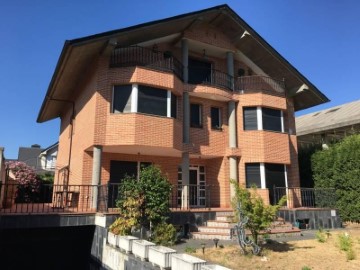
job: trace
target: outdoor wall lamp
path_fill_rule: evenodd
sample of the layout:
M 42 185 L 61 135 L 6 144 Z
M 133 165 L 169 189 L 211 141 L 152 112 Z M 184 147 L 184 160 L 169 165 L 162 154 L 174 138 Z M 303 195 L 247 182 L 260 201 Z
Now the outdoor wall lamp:
M 206 244 L 205 243 L 201 243 L 201 246 L 203 254 L 205 253 L 205 248 Z
M 217 248 L 219 240 L 218 238 L 214 238 L 213 241 L 215 245 L 215 248 Z

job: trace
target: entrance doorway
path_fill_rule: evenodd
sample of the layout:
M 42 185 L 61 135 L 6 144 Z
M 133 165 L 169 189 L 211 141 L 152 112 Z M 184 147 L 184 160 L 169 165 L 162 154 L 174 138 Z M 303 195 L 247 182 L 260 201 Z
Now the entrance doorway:
M 189 201 L 190 207 L 202 207 L 206 206 L 206 195 L 205 174 L 205 168 L 202 166 L 198 166 L 196 167 L 190 167 L 189 170 Z

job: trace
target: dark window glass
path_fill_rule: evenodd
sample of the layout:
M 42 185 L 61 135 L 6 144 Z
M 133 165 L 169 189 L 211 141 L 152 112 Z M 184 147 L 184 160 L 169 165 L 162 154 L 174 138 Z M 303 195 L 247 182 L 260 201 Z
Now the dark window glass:
M 191 84 L 200 84 L 206 82 L 211 82 L 211 63 L 207 62 L 205 62 L 190 58 L 188 62 L 188 69 L 189 77 L 188 82 Z
M 177 118 L 177 99 L 176 95 L 175 95 L 171 93 L 171 117 L 176 118 Z
M 244 130 L 256 130 L 258 129 L 257 118 L 257 109 L 258 108 L 254 107 L 243 108 L 243 114 Z
M 253 186 L 254 185 L 259 188 L 261 188 L 261 182 L 260 167 L 260 163 L 249 163 L 245 165 L 246 175 L 246 187 L 249 188 Z
M 266 108 L 262 108 L 263 126 L 263 130 L 276 131 L 282 132 L 281 121 L 281 111 L 279 110 L 272 109 Z
M 284 187 L 286 186 L 285 181 L 285 176 L 284 165 L 280 164 L 265 164 L 266 189 L 267 187 L 269 191 L 269 195 L 270 203 L 273 204 L 277 202 L 275 202 L 274 193 L 274 187 Z M 282 194 L 285 195 L 287 194 Z M 280 199 L 281 195 L 279 198 Z
M 113 104 L 113 108 L 112 112 L 115 113 L 127 112 L 131 112 L 131 99 L 132 85 L 119 85 L 114 87 Z
M 139 86 L 138 93 L 138 112 L 157 115 L 163 116 L 167 116 L 167 92 L 168 91 L 155 88 L 144 86 Z
M 220 109 L 215 107 L 211 107 L 211 125 L 212 129 L 221 129 L 221 113 Z
M 197 104 L 190 104 L 190 126 L 193 127 L 202 127 L 202 114 L 201 105 Z

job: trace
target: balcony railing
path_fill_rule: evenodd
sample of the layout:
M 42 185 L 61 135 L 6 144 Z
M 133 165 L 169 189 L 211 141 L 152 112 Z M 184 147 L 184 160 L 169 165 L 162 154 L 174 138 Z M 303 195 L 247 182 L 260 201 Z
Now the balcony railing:
M 215 200 L 215 196 L 216 192 L 215 187 L 211 185 L 174 185 L 172 191 L 170 199 L 170 207 L 175 210 L 188 209 L 194 208 L 197 209 L 215 207 L 220 207 Z
M 27 185 L 11 184 L 0 185 L 0 213 L 58 213 L 60 212 L 73 213 L 96 212 L 96 207 L 98 212 L 118 212 L 116 204 L 119 194 L 120 184 L 110 183 L 101 186 L 93 185 L 60 185 L 44 184 L 39 186 L 35 189 Z M 207 185 L 175 185 L 172 189 L 172 193 L 169 199 L 169 207 L 173 209 L 181 209 L 219 207 L 215 199 L 215 195 L 217 191 L 213 186 Z M 94 197 L 97 192 L 97 205 L 94 205 Z
M 172 56 L 170 52 L 162 52 L 138 46 L 131 46 L 129 47 L 124 47 L 116 48 L 113 52 L 111 56 L 110 67 L 121 67 L 142 66 L 156 69 L 161 70 L 173 72 L 179 79 L 183 80 L 183 66 L 179 60 Z
M 0 213 L 41 213 L 64 212 L 85 212 L 94 211 L 92 206 L 93 196 L 98 186 L 86 185 L 59 185 L 45 184 L 35 187 L 28 185 L 12 184 L 3 184 L 0 199 Z
M 235 79 L 235 90 L 238 91 L 245 91 L 243 92 L 252 91 L 267 91 L 275 93 L 274 92 L 274 91 L 280 94 L 285 92 L 285 82 L 284 80 L 280 80 L 268 77 L 266 76 L 257 75 L 253 76 L 247 76 L 239 77 Z
M 199 68 L 193 67 L 189 67 L 189 83 L 192 84 L 204 84 L 216 86 L 223 88 L 225 88 L 232 91 L 234 88 L 234 82 L 233 77 L 221 71 L 213 69 Z
M 302 188 L 298 187 L 298 188 L 275 187 L 273 190 L 274 194 L 274 201 L 276 205 L 283 196 L 287 196 L 287 205 L 284 207 L 293 208 L 301 207 L 312 208 L 334 208 L 336 204 L 336 193 L 334 189 L 330 188 Z

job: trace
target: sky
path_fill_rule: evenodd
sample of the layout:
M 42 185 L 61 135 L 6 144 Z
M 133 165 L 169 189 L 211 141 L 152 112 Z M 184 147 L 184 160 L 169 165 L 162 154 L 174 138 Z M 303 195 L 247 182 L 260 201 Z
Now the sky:
M 38 144 L 45 148 L 58 141 L 60 123 L 58 119 L 39 124 L 36 120 L 46 92 L 65 41 L 174 16 L 223 4 L 227 4 L 275 49 L 329 98 L 331 102 L 298 112 L 297 115 L 305 114 L 360 99 L 360 93 L 358 84 L 360 71 L 360 1 L 356 0 L 238 0 L 231 1 L 203 0 L 139 0 L 135 1 L 119 0 L 0 0 L 0 147 L 5 147 L 5 158 L 17 159 L 19 147 L 29 147 L 33 144 Z

